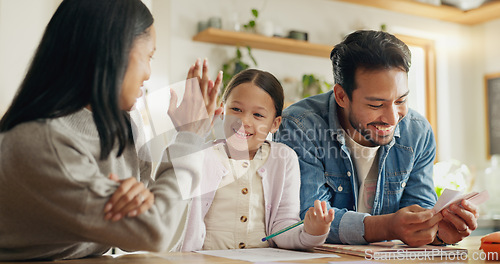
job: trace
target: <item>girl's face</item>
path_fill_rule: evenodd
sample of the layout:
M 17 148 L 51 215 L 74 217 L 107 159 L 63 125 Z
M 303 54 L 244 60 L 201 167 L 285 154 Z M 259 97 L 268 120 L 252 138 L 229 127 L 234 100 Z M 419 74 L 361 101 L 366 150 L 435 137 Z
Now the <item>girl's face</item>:
M 281 122 L 281 116 L 277 117 L 274 103 L 270 95 L 265 91 L 252 83 L 244 83 L 233 88 L 225 102 L 224 111 L 224 131 L 230 151 L 244 152 L 248 153 L 250 159 L 252 159 L 259 148 L 264 142 L 269 133 L 276 132 Z
M 135 40 L 131 52 L 130 50 L 128 66 L 125 73 L 120 95 L 120 108 L 123 110 L 130 111 L 136 102 L 136 99 L 142 95 L 141 86 L 142 88 L 144 82 L 150 78 L 151 72 L 150 62 L 156 49 L 156 35 L 154 26 L 149 27 L 149 35 L 139 37 Z

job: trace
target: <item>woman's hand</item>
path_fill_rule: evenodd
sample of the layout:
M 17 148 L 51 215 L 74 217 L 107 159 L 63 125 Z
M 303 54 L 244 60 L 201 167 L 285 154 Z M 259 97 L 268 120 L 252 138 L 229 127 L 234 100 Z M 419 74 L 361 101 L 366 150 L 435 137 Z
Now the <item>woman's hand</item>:
M 222 80 L 222 72 L 219 72 L 215 81 L 211 81 L 208 76 L 208 61 L 205 59 L 202 66 L 199 58 L 195 64 L 191 66 L 188 72 L 184 95 L 181 104 L 177 108 L 177 102 L 178 98 L 176 92 L 171 89 L 171 96 L 168 113 L 173 123 L 178 131 L 189 131 L 204 136 L 210 129 L 213 124 L 214 116 L 222 113 L 222 108 L 217 106 L 217 97 Z
M 117 221 L 126 216 L 129 217 L 134 217 L 143 213 L 151 208 L 154 202 L 154 194 L 149 191 L 144 185 L 143 183 L 139 182 L 133 177 L 123 180 L 119 180 L 117 176 L 113 174 L 110 174 L 110 179 L 115 181 L 121 183 L 119 187 L 112 196 L 104 208 L 105 220 Z
M 314 207 L 309 208 L 304 219 L 304 231 L 309 234 L 315 236 L 319 236 L 328 233 L 330 229 L 330 225 L 334 218 L 334 209 L 327 210 L 326 202 L 317 200 L 314 203 Z

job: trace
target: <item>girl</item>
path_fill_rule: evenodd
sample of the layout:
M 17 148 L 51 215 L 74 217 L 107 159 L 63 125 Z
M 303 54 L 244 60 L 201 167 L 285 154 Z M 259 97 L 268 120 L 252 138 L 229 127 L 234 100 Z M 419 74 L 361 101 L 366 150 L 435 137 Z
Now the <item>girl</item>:
M 129 113 L 141 93 L 140 88 L 150 75 L 150 60 L 155 50 L 155 32 L 152 15 L 140 0 L 63 0 L 49 23 L 26 76 L 11 106 L 0 122 L 0 260 L 67 259 L 103 254 L 112 246 L 131 251 L 137 250 L 160 251 L 168 250 L 175 246 L 181 236 L 185 224 L 190 200 L 182 200 L 177 178 L 197 179 L 193 162 L 177 163 L 175 173 L 169 160 L 159 164 L 155 180 L 151 179 L 151 163 L 138 158 L 132 135 L 132 123 Z M 177 110 L 171 103 L 169 113 L 175 123 L 179 120 L 198 120 L 199 109 L 206 110 L 210 116 L 215 113 L 217 91 L 221 78 L 220 73 L 215 83 L 207 79 L 206 61 L 203 67 L 203 77 L 199 73 L 202 65 L 198 62 L 190 69 L 188 77 L 199 78 L 205 105 L 186 105 L 184 99 Z M 203 133 L 195 127 L 185 127 L 190 131 L 181 131 L 170 148 L 170 153 L 193 152 L 204 140 L 192 132 Z M 122 181 L 116 182 L 118 176 Z
M 299 196 L 300 180 L 298 160 L 295 152 L 284 144 L 266 141 L 267 134 L 276 132 L 280 124 L 284 98 L 283 90 L 278 80 L 270 73 L 254 69 L 250 69 L 237 74 L 228 85 L 223 96 L 224 112 L 224 119 L 223 123 L 225 139 L 214 142 L 206 155 L 206 165 L 200 188 L 201 195 L 194 200 L 182 246 L 182 251 L 264 247 L 299 248 L 308 248 L 323 244 L 328 234 L 330 224 L 334 218 L 333 209 L 327 211 L 325 202 L 315 201 L 315 206 L 306 213 L 304 225 L 290 230 L 262 243 L 263 238 L 299 221 Z

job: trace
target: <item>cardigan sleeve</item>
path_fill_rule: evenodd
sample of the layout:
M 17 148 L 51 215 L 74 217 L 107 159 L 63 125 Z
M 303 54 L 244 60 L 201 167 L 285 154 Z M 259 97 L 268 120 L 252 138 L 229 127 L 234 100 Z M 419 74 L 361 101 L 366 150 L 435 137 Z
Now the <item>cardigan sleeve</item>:
M 296 223 L 301 220 L 299 215 L 300 209 L 300 172 L 297 154 L 290 148 L 284 145 L 280 145 L 279 157 L 285 159 L 278 162 L 285 164 L 285 168 L 282 173 L 282 175 L 268 175 L 271 177 L 284 177 L 278 210 L 270 231 L 271 234 Z M 296 249 L 303 249 L 321 245 L 326 241 L 327 234 L 319 236 L 314 236 L 307 233 L 303 230 L 303 225 L 301 225 L 272 238 L 272 240 L 279 248 Z

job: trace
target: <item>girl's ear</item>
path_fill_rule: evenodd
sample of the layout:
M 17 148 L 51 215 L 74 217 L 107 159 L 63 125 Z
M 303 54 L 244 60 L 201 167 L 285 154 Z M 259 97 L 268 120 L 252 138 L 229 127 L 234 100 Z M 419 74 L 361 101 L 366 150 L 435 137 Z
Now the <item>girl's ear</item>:
M 275 118 L 272 125 L 270 132 L 273 133 L 274 133 L 278 130 L 280 125 L 282 121 L 282 116 L 279 116 Z

